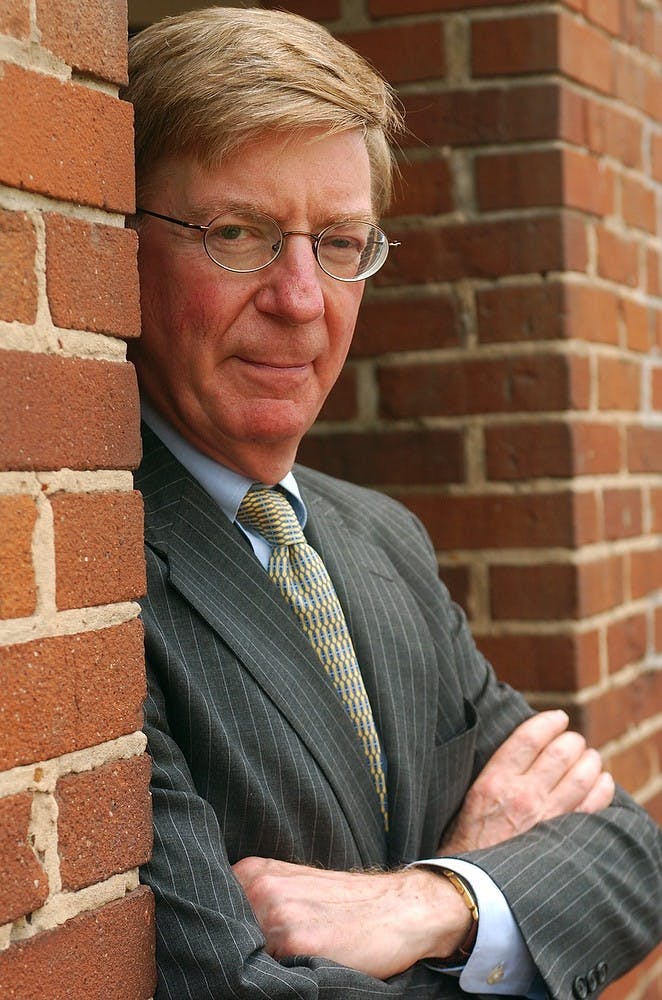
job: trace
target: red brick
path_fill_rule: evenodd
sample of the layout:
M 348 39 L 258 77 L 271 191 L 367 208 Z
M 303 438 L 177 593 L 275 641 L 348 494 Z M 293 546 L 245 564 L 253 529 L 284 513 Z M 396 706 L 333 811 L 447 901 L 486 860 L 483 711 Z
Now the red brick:
M 588 261 L 586 230 L 582 220 L 575 216 L 559 212 L 554 215 L 519 219 L 508 219 L 425 228 L 407 229 L 397 256 L 392 255 L 374 280 L 378 286 L 407 283 L 417 284 L 439 281 L 454 281 L 467 277 L 488 278 L 563 270 L 585 271 Z
M 509 74 L 519 74 L 555 70 L 559 68 L 559 17 L 555 14 L 545 14 L 481 19 L 471 23 L 472 72 L 475 77 Z
M 515 480 L 551 476 L 590 475 L 619 472 L 621 465 L 621 447 L 619 430 L 614 426 L 602 424 L 566 424 L 554 422 L 497 425 L 485 429 L 486 462 L 489 480 Z
M 35 264 L 36 242 L 34 230 L 27 213 L 0 210 L 0 319 L 30 324 L 35 322 L 38 296 Z
M 58 807 L 58 848 L 63 889 L 75 891 L 147 862 L 151 854 L 152 842 L 151 808 L 149 792 L 151 761 L 146 754 L 137 757 L 112 762 L 91 771 L 63 776 L 57 783 L 56 796 Z
M 636 286 L 638 282 L 638 245 L 634 240 L 620 235 L 600 225 L 596 225 L 598 260 L 598 273 L 602 277 L 626 286 Z
M 662 182 L 662 133 L 658 134 L 654 134 L 651 138 L 651 161 L 653 178 Z
M 369 0 L 369 8 L 371 15 L 382 16 L 394 14 L 400 15 L 404 12 L 408 14 L 428 12 L 435 12 L 460 10 L 467 10 L 477 7 L 487 7 L 494 6 L 505 7 L 518 5 L 528 2 L 528 0 Z
M 120 737 L 140 729 L 142 722 L 142 704 L 145 694 L 144 661 L 142 628 L 137 620 L 102 630 L 43 639 L 12 646 L 0 647 L 0 730 L 3 734 L 0 750 L 0 768 L 4 770 L 17 766 L 51 758 Z
M 564 410 L 588 407 L 590 387 L 587 359 L 556 354 L 480 360 L 469 359 L 436 364 L 429 362 L 418 365 L 388 365 L 378 370 L 381 415 L 393 418 L 429 416 Z
M 392 84 L 444 77 L 445 71 L 445 58 L 443 24 L 440 20 L 389 25 L 382 27 L 373 27 L 369 30 L 339 34 L 340 39 L 356 50 L 372 63 Z
M 477 157 L 475 166 L 478 203 L 482 210 L 550 206 L 567 206 L 601 216 L 612 214 L 614 202 L 614 171 L 596 158 L 571 149 L 548 149 L 509 153 L 489 153 Z
M 605 489 L 603 497 L 604 521 L 604 535 L 608 541 L 635 536 L 641 534 L 643 525 L 642 510 L 642 495 L 639 489 Z
M 30 28 L 30 5 L 29 0 L 5 0 L 0 9 L 0 34 L 4 34 L 12 36 L 19 39 L 28 39 Z
M 0 369 L 0 425 L 4 429 L 0 441 L 0 470 L 51 470 L 66 467 L 77 469 L 108 469 L 133 468 L 140 462 L 139 405 L 134 369 L 130 364 L 6 351 Z
M 476 291 L 476 307 L 479 339 L 483 342 L 542 340 L 569 338 L 617 344 L 618 340 L 618 300 L 614 294 L 601 288 L 573 283 L 546 282 L 538 284 L 497 286 Z
M 640 724 L 654 716 L 662 700 L 662 672 L 658 670 L 649 670 L 638 675 L 627 684 L 616 686 L 577 707 L 576 712 L 578 725 L 590 744 L 597 747 L 621 736 L 629 729 Z
M 492 617 L 497 620 L 554 620 L 566 618 L 585 618 L 617 606 L 623 601 L 623 567 L 620 557 L 593 560 L 579 565 L 556 563 L 532 565 L 499 565 L 490 567 L 489 573 Z
M 134 207 L 132 112 L 131 106 L 102 92 L 69 82 L 62 82 L 46 75 L 6 63 L 0 82 L 0 135 L 6 138 L 0 145 L 0 183 L 65 200 L 102 207 L 119 212 L 132 212 Z
M 631 594 L 634 599 L 645 597 L 662 588 L 662 550 L 659 546 L 655 549 L 630 553 Z
M 413 145 L 432 146 L 448 145 L 474 146 L 488 143 L 567 138 L 565 134 L 559 137 L 559 128 L 567 128 L 567 112 L 560 120 L 562 91 L 557 84 L 491 87 L 477 90 L 455 90 L 437 94 L 429 92 L 403 95 L 402 100 L 409 131 L 402 141 L 403 146 Z
M 103 0 L 37 0 L 37 23 L 41 36 L 41 45 L 60 57 L 75 70 L 119 84 L 127 83 L 127 20 L 126 5 L 120 2 L 108 3 Z
M 144 594 L 146 585 L 143 551 L 143 510 L 141 495 L 136 491 L 130 493 L 112 492 L 105 493 L 57 494 L 52 497 L 54 524 L 56 571 L 56 601 L 58 609 L 77 608 L 135 599 Z
M 652 517 L 651 530 L 655 533 L 662 533 L 662 488 L 651 489 L 650 494 L 651 519 Z
M 612 357 L 603 357 L 598 360 L 598 387 L 599 409 L 604 410 L 638 410 L 641 399 L 641 367 L 639 363 Z
M 619 0 L 583 0 L 580 6 L 588 20 L 597 25 L 603 28 L 610 34 L 614 36 L 619 36 L 621 32 L 621 28 L 620 5 Z
M 662 412 L 662 367 L 652 369 L 651 374 L 651 396 L 653 408 Z
M 645 289 L 647 293 L 658 298 L 662 298 L 662 256 L 654 247 L 646 247 L 646 284 Z M 653 325 L 656 318 L 660 318 L 662 314 L 661 310 L 656 305 L 651 308 L 653 315 Z
M 532 548 L 556 546 L 572 547 L 598 541 L 596 499 L 593 493 L 564 492 L 508 495 L 500 494 L 449 496 L 412 493 L 398 496 L 426 525 L 436 548 L 442 550 L 523 547 Z
M 566 316 L 564 308 L 564 288 L 560 283 L 545 282 L 532 285 L 510 285 L 479 289 L 475 292 L 478 336 L 482 343 L 534 341 L 560 339 L 566 336 Z
M 564 285 L 567 336 L 587 341 L 616 344 L 619 336 L 619 303 L 615 294 L 599 287 L 572 283 Z
M 153 995 L 156 983 L 154 960 L 154 904 L 150 890 L 141 886 L 133 892 L 98 909 L 81 913 L 55 929 L 13 944 L 0 954 L 0 1000 L 68 1000 L 147 1000 Z
M 471 572 L 467 566 L 455 564 L 451 565 L 442 563 L 440 570 L 440 577 L 450 592 L 452 599 L 464 609 L 468 615 L 470 611 Z
M 79 329 L 125 337 L 137 337 L 140 332 L 140 313 L 138 275 L 136 262 L 137 238 L 135 231 L 93 224 L 53 214 L 45 214 L 46 230 L 47 292 L 52 319 L 56 326 L 72 329 Z
M 610 623 L 607 628 L 607 645 L 608 667 L 610 673 L 614 673 L 631 664 L 636 663 L 645 657 L 647 646 L 647 624 L 645 614 L 633 614 Z
M 650 348 L 651 309 L 627 297 L 623 297 L 619 304 L 619 312 L 625 335 L 626 344 L 629 349 L 643 352 L 647 352 Z
M 452 180 L 448 162 L 443 159 L 426 159 L 401 164 L 400 178 L 395 182 L 395 201 L 388 215 L 395 216 L 423 214 L 428 215 L 445 214 L 453 209 Z M 398 249 L 391 250 L 397 260 Z
M 580 142 L 596 154 L 612 156 L 617 162 L 629 167 L 641 167 L 643 162 L 643 131 L 641 122 L 630 109 L 624 107 L 618 108 L 598 100 L 580 98 L 576 95 L 564 92 L 566 114 L 571 114 L 573 108 L 580 118 L 581 138 Z
M 356 369 L 347 365 L 341 372 L 338 379 L 325 402 L 319 415 L 319 420 L 348 420 L 358 416 L 358 395 Z
M 612 86 L 612 69 L 614 56 L 611 42 L 602 32 L 563 13 L 560 17 L 559 32 L 559 68 L 572 79 L 611 96 Z
M 637 794 L 646 784 L 657 776 L 657 762 L 654 747 L 650 741 L 641 741 L 610 756 L 606 761 L 606 766 L 618 784 L 631 794 Z
M 522 691 L 577 691 L 599 681 L 599 638 L 596 630 L 587 633 L 553 634 L 529 634 L 521 632 L 498 635 L 476 635 L 477 643 L 482 652 L 494 666 L 500 679 Z
M 31 820 L 32 794 L 25 792 L 0 799 L 0 882 L 2 889 L 0 896 L 0 924 L 8 923 L 35 910 L 45 902 L 49 892 L 48 879 L 31 846 L 29 825 Z
M 361 307 L 350 354 L 354 358 L 368 357 L 388 352 L 433 349 L 458 346 L 461 339 L 460 319 L 456 302 L 452 297 L 442 294 L 435 294 L 422 297 L 397 298 L 370 296 L 365 299 Z
M 656 234 L 657 224 L 657 211 L 655 190 L 651 186 L 637 179 L 624 175 L 621 180 L 622 190 L 622 217 L 626 224 L 652 234 Z
M 33 532 L 36 521 L 37 511 L 34 499 L 24 495 L 0 496 L 0 524 L 2 528 L 0 535 L 0 619 L 5 619 L 25 617 L 34 613 L 36 605 L 36 589 L 31 550 Z
M 462 434 L 453 430 L 407 431 L 312 434 L 305 438 L 299 450 L 299 460 L 332 475 L 358 483 L 378 485 L 418 483 L 422 485 L 455 482 L 464 480 L 464 455 Z
M 628 461 L 627 464 L 629 472 L 654 473 L 662 472 L 662 428 L 633 425 L 628 429 L 626 439 Z
M 330 20 L 340 18 L 342 12 L 341 5 L 341 0 L 288 0 L 288 3 L 282 5 L 282 9 L 316 20 Z

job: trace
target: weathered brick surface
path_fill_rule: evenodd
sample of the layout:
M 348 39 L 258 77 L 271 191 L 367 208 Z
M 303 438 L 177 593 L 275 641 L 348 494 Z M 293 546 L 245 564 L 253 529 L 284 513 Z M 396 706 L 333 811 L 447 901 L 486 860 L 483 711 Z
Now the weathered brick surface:
M 25 941 L 16 943 L 0 954 L 0 1000 L 109 1000 L 148 1000 L 154 993 L 155 977 L 152 944 L 154 930 L 153 899 L 147 888 L 141 887 L 130 894 L 99 909 L 81 913 L 54 930 L 41 933 Z
M 45 217 L 46 228 L 47 292 L 52 319 L 56 326 L 79 329 L 125 337 L 136 337 L 140 331 L 139 293 L 136 261 L 137 239 L 135 231 L 92 224 L 48 213 Z
M 102 207 L 121 212 L 132 212 L 134 205 L 132 158 L 132 112 L 129 106 L 103 93 L 69 82 L 61 82 L 42 73 L 6 63 L 0 82 L 0 183 L 53 197 Z
M 476 635 L 477 642 L 484 655 L 492 662 L 500 677 L 521 691 L 560 692 L 576 691 L 599 681 L 599 635 L 596 629 L 586 633 L 527 633 L 523 630 L 517 633 L 505 635 Z
M 445 49 L 442 23 L 415 22 L 392 26 L 375 26 L 367 31 L 343 33 L 339 37 L 358 51 L 393 83 L 419 80 L 439 76 L 445 72 Z
M 145 575 L 143 555 L 143 516 L 142 499 L 139 493 L 110 493 L 58 494 L 52 497 L 55 540 L 56 578 L 56 602 L 59 609 L 83 607 L 133 599 L 143 595 L 145 588 Z
M 142 703 L 145 693 L 142 629 L 138 620 L 100 630 L 41 639 L 0 648 L 0 765 L 4 769 L 48 759 L 114 739 L 139 729 L 142 722 Z
M 149 859 L 152 845 L 151 811 L 148 791 L 152 761 L 145 755 L 104 765 L 92 771 L 64 776 L 57 782 L 56 795 L 58 806 L 58 848 L 63 889 L 74 891 L 144 863 Z
M 455 431 L 438 430 L 425 433 L 421 431 L 405 431 L 382 434 L 377 432 L 338 434 L 305 440 L 299 451 L 299 458 L 303 463 L 323 468 L 331 474 L 359 483 L 382 485 L 409 483 L 413 478 L 416 482 L 435 484 L 461 481 L 464 477 L 463 437 Z
M 30 23 L 30 5 L 29 0 L 5 0 L 0 9 L 0 33 L 9 35 L 19 39 L 24 39 L 28 38 Z
M 0 210 L 0 319 L 7 321 L 16 321 L 28 324 L 36 320 L 37 298 L 37 286 L 35 268 L 36 239 L 33 227 L 26 213 Z
M 379 369 L 378 374 L 382 416 L 394 418 L 445 415 L 547 411 L 586 408 L 589 402 L 590 382 L 587 359 L 557 355 L 516 356 L 506 359 L 474 360 L 469 359 L 437 364 L 390 366 Z
M 139 463 L 141 451 L 138 416 L 139 409 L 135 373 L 129 364 L 5 351 L 0 366 L 0 425 L 4 429 L 0 439 L 0 470 L 52 470 L 64 467 L 79 469 L 133 468 Z
M 25 793 L 0 798 L 0 923 L 5 924 L 31 912 L 44 903 L 48 895 L 48 879 L 31 846 L 29 826 L 31 816 L 32 794 Z
M 36 588 L 31 548 L 33 532 L 37 515 L 36 505 L 33 498 L 25 495 L 0 496 L 0 619 L 18 618 L 31 615 L 35 611 L 36 597 Z
M 59 56 L 74 69 L 119 84 L 127 81 L 126 38 L 127 34 L 127 13 L 125 4 L 116 0 L 109 3 L 105 0 L 37 0 L 37 22 L 41 35 L 41 44 Z

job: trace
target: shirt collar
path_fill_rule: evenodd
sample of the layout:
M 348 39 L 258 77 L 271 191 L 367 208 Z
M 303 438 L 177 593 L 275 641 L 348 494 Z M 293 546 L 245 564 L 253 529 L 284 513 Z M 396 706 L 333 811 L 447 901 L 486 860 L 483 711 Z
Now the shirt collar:
M 235 521 L 238 509 L 242 500 L 254 481 L 235 472 L 201 452 L 189 442 L 142 396 L 141 401 L 141 415 L 143 420 L 161 440 L 177 459 L 215 501 L 231 522 Z M 291 503 L 302 528 L 306 525 L 307 513 L 294 475 L 291 470 L 279 483 Z

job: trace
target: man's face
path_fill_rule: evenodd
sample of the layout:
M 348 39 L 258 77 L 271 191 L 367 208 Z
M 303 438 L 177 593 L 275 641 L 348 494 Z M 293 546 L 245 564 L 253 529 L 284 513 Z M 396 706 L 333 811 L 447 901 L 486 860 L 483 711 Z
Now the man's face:
M 159 411 L 196 447 L 238 472 L 268 482 L 280 479 L 292 464 L 299 441 L 311 425 L 341 369 L 351 342 L 364 282 L 346 283 L 325 275 L 315 260 L 310 239 L 297 235 L 287 237 L 279 259 L 261 271 L 239 274 L 220 269 L 205 253 L 201 233 L 146 216 L 141 221 L 139 258 L 143 337 L 131 348 L 142 388 Z M 322 137 L 311 131 L 294 134 L 273 133 L 249 143 L 214 170 L 203 169 L 194 158 L 175 157 L 160 162 L 150 176 L 142 207 L 191 222 L 205 224 L 225 209 L 245 207 L 273 217 L 283 230 L 316 233 L 334 221 L 372 218 L 370 170 L 365 143 L 358 131 Z

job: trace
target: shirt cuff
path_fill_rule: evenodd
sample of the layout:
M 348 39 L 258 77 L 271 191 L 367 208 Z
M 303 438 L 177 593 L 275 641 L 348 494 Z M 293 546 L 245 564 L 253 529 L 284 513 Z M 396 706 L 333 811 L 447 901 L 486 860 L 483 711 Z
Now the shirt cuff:
M 440 971 L 459 976 L 459 984 L 464 991 L 471 993 L 487 993 L 524 996 L 528 994 L 537 975 L 537 971 L 513 915 L 503 894 L 487 873 L 475 865 L 457 858 L 436 858 L 415 862 L 412 866 L 448 868 L 462 877 L 470 886 L 478 906 L 479 918 L 477 936 L 472 952 L 465 965 L 447 969 L 436 968 Z

